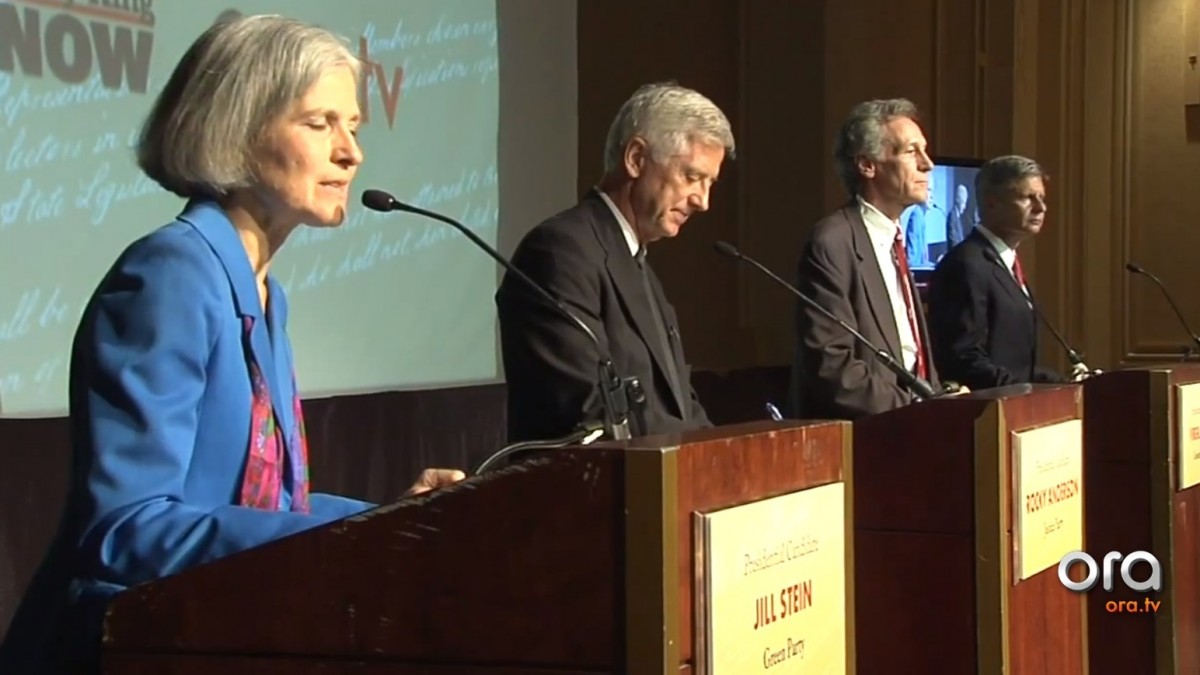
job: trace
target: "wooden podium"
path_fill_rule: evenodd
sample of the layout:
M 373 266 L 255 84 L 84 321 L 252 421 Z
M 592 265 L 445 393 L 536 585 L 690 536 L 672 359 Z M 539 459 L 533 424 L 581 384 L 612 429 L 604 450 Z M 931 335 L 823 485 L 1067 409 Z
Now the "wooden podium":
M 1057 578 L 1057 563 L 1068 552 L 1082 548 L 1082 386 L 1043 387 L 1022 385 L 927 401 L 854 422 L 854 469 L 856 638 L 860 671 L 870 673 L 1019 673 L 1023 675 L 1086 674 L 1084 597 L 1066 589 Z
M 734 619 L 748 629 L 776 616 L 785 629 L 816 620 L 824 634 L 797 635 L 800 653 L 784 653 L 773 673 L 799 672 L 833 644 L 840 648 L 838 672 L 854 672 L 852 562 L 849 423 L 765 422 L 549 452 L 434 493 L 398 502 L 129 590 L 115 597 L 109 608 L 104 631 L 104 672 L 114 675 L 401 673 L 481 675 L 617 673 L 662 675 L 705 672 L 705 654 L 724 664 L 714 675 L 727 675 L 737 650 L 729 646 L 730 625 L 714 634 L 705 617 Z M 801 514 L 839 529 L 818 554 L 841 564 L 834 577 L 809 582 L 767 589 L 770 599 L 729 597 L 745 579 L 715 579 L 722 560 L 766 578 L 771 569 L 783 570 L 820 543 L 795 531 L 800 523 L 742 528 L 748 542 L 756 535 L 788 543 L 777 551 L 739 550 L 713 543 L 732 540 L 727 521 L 712 520 L 702 529 L 703 513 L 745 514 L 738 505 L 759 507 L 829 489 L 843 496 L 829 512 Z M 754 645 L 747 673 L 762 667 L 778 645 Z M 714 544 L 703 559 L 694 555 L 701 538 Z M 836 605 L 844 610 L 835 626 L 826 613 Z
M 1115 574 L 1112 593 L 1097 587 L 1089 593 L 1089 650 L 1093 673 L 1200 673 L 1200 488 L 1194 468 L 1200 463 L 1196 438 L 1200 433 L 1200 366 L 1176 364 L 1109 372 L 1085 380 L 1085 439 L 1087 446 L 1086 478 L 1090 497 L 1087 502 L 1088 546 L 1096 559 L 1112 550 L 1127 555 L 1137 550 L 1152 553 L 1163 567 L 1163 593 L 1138 593 L 1125 587 L 1119 574 Z M 1143 564 L 1132 573 L 1139 582 L 1149 575 Z M 1161 605 L 1146 604 L 1147 598 Z

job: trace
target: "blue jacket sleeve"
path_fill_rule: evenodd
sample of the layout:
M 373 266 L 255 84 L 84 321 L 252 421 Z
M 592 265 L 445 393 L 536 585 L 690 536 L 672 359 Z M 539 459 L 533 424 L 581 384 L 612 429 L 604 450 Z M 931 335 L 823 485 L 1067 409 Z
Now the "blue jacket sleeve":
M 200 402 L 206 394 L 208 363 L 221 324 L 233 310 L 219 295 L 225 278 L 219 263 L 198 237 L 160 233 L 132 246 L 107 276 L 89 306 L 76 339 L 75 358 L 83 364 L 73 377 L 72 410 L 77 457 L 86 492 L 80 543 L 84 575 L 127 586 L 162 577 L 323 524 L 361 508 L 317 499 L 321 507 L 311 514 L 266 511 L 232 505 L 209 507 L 186 502 L 185 483 L 196 449 Z

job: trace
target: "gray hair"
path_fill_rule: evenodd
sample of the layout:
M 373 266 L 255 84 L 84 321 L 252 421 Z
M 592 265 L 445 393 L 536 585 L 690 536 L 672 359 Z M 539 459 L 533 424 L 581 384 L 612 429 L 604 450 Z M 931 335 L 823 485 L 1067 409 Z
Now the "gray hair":
M 231 18 L 224 16 L 198 37 L 179 62 L 144 123 L 136 149 L 137 162 L 146 175 L 167 190 L 183 198 L 224 196 L 232 189 L 248 187 L 254 180 L 254 155 L 272 121 L 280 116 L 330 68 L 348 66 L 358 80 L 361 65 L 339 37 L 318 27 L 273 14 Z
M 643 85 L 622 105 L 608 131 L 604 155 L 604 167 L 606 174 L 623 165 L 625 148 L 635 136 L 645 138 L 651 158 L 660 163 L 675 155 L 685 152 L 691 142 L 723 146 L 728 159 L 733 159 L 736 151 L 734 138 L 730 124 L 724 113 L 708 98 L 693 90 L 669 82 Z
M 864 156 L 878 161 L 883 155 L 886 132 L 885 126 L 893 119 L 906 117 L 915 120 L 919 119 L 919 112 L 914 103 L 904 98 L 863 101 L 853 107 L 841 127 L 835 140 L 834 158 L 835 168 L 845 187 L 851 195 L 857 195 L 861 178 L 857 163 L 858 157 Z
M 982 165 L 975 178 L 976 199 L 978 203 L 983 203 L 985 198 L 999 195 L 1024 179 L 1035 177 L 1044 179 L 1048 177 L 1044 170 L 1035 160 L 1019 155 L 1007 155 L 990 159 Z

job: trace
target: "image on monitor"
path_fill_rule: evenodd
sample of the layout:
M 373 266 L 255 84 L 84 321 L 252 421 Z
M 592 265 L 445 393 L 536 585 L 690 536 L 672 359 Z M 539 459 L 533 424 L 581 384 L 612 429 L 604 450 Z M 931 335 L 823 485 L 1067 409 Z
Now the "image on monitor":
M 934 157 L 935 166 L 929 175 L 929 199 L 926 203 L 911 206 L 902 213 L 900 223 L 905 231 L 905 242 L 909 266 L 915 271 L 931 271 L 944 254 L 968 235 L 978 222 L 975 194 L 975 177 L 983 161 L 973 159 Z

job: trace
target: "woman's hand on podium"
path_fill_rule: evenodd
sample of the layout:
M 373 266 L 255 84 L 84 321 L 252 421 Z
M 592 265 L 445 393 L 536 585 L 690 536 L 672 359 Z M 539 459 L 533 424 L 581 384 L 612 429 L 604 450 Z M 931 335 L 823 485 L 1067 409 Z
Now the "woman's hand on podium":
M 463 471 L 455 469 L 428 468 L 424 470 L 420 476 L 403 496 L 407 497 L 417 495 L 454 484 L 465 479 L 466 475 Z

